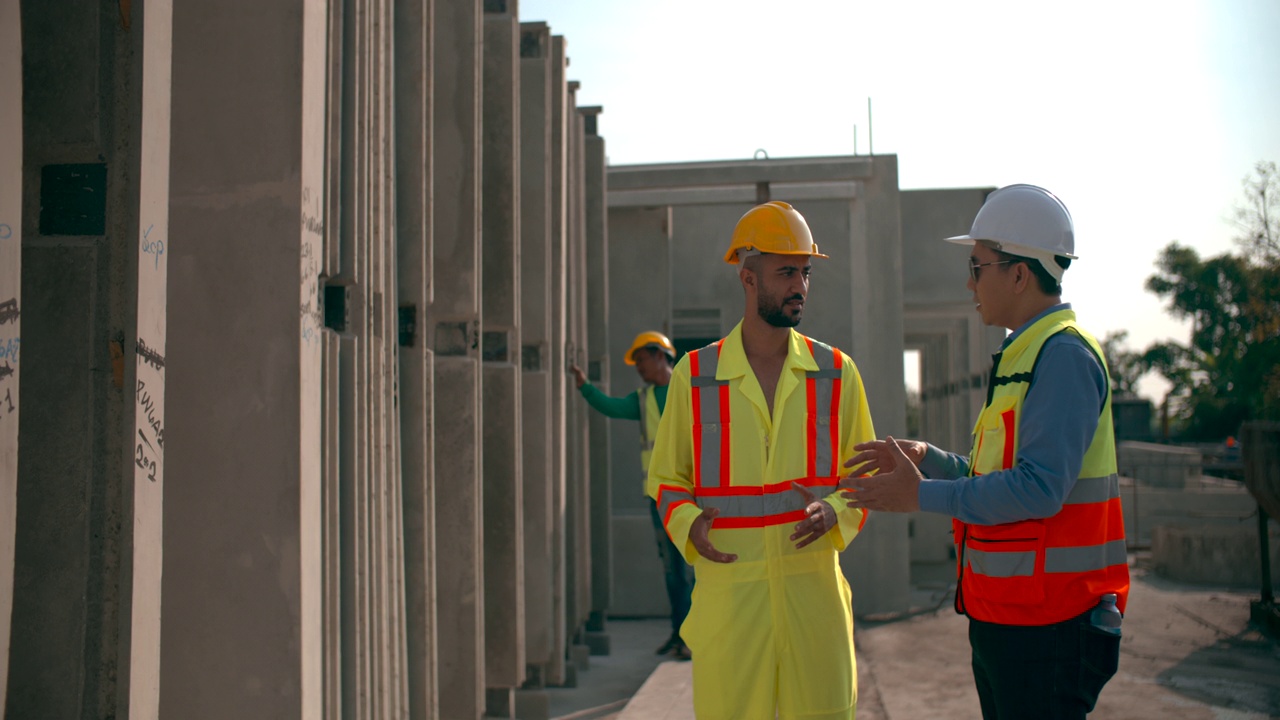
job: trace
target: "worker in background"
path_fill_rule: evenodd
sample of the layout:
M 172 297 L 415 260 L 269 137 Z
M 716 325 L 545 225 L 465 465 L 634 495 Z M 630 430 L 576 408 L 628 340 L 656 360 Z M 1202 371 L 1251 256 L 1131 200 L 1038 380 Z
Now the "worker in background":
M 647 331 L 638 334 L 624 358 L 626 364 L 634 366 L 645 385 L 638 390 L 623 397 L 609 397 L 590 383 L 581 369 L 575 365 L 571 367 L 578 389 L 592 408 L 610 418 L 638 420 L 640 432 L 640 459 L 642 483 L 647 474 L 659 420 L 665 404 L 676 353 L 673 343 L 661 332 Z M 656 650 L 661 656 L 670 653 L 680 660 L 691 660 L 691 653 L 678 632 L 689 611 L 693 581 L 692 570 L 671 543 L 659 520 L 653 500 L 649 504 L 671 612 L 672 631 L 670 637 Z
M 842 461 L 853 456 L 856 443 L 875 439 L 862 382 L 852 360 L 840 351 L 796 332 L 806 306 L 812 258 L 823 258 L 802 215 L 789 205 L 776 201 L 753 207 L 736 224 L 725 260 L 736 265 L 745 297 L 744 318 L 723 340 L 684 356 L 675 368 L 650 467 L 647 489 L 674 543 L 695 568 L 697 579 L 692 608 L 681 632 L 696 657 L 692 670 L 695 713 L 699 720 L 784 718 L 847 720 L 855 717 L 856 679 L 850 588 L 840 568 L 838 555 L 861 530 L 866 513 L 846 507 L 836 490 Z
M 956 611 L 968 615 L 973 670 L 984 719 L 1082 718 L 1094 708 L 1100 690 L 1118 669 L 1120 623 L 1130 585 L 1114 443 L 1109 374 L 1098 342 L 1078 324 L 1070 305 L 1061 301 L 1061 280 L 1074 255 L 1073 222 L 1063 202 L 1041 187 L 1013 184 L 990 193 L 967 234 L 947 240 L 972 246 L 968 285 L 983 323 L 1012 330 L 994 359 L 985 402 L 974 429 L 974 444 L 968 457 L 946 453 L 921 441 L 888 439 L 859 445 L 860 453 L 845 466 L 876 475 L 843 480 L 849 507 L 894 512 L 927 511 L 952 517 L 958 561 Z

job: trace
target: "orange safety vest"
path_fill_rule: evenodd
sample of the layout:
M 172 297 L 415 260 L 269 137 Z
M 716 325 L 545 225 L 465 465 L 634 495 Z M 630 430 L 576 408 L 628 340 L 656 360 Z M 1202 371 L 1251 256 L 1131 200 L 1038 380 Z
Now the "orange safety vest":
M 659 492 L 659 511 L 665 525 L 675 507 L 687 503 L 695 503 L 703 509 L 717 508 L 720 512 L 711 527 L 721 529 L 758 528 L 798 522 L 805 518 L 805 503 L 788 481 L 762 486 L 733 486 L 730 482 L 729 382 L 715 379 L 722 340 L 689 354 L 693 434 L 694 492 L 671 485 L 663 485 Z M 840 479 L 838 460 L 841 384 L 843 356 L 839 350 L 805 336 L 806 343 L 819 370 L 806 372 L 807 430 L 807 475 L 794 480 L 810 488 L 826 488 L 825 492 L 814 492 L 820 497 L 833 491 Z
M 1084 459 L 1080 474 L 1059 512 L 1050 517 L 993 525 L 969 524 L 953 518 L 959 577 L 955 610 L 981 621 L 1010 625 L 1037 626 L 1058 623 L 1077 616 L 1097 605 L 1103 593 L 1117 593 L 1119 610 L 1124 611 L 1130 584 L 1111 415 L 1111 397 L 1109 387 L 1098 425 Z M 1014 467 L 1022 408 L 1043 344 L 1058 332 L 1073 332 L 1091 349 L 1107 373 L 1104 355 L 1095 340 L 1076 324 L 1072 310 L 1062 310 L 1044 317 L 1026 330 L 995 358 L 986 403 L 974 429 L 974 448 L 970 459 L 971 476 Z

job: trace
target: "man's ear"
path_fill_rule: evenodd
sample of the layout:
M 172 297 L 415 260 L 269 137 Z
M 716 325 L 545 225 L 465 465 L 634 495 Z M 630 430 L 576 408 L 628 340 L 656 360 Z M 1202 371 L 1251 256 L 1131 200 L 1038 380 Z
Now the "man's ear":
M 1033 274 L 1029 266 L 1024 262 L 1019 262 L 1014 265 L 1015 277 L 1015 292 L 1023 292 L 1033 279 Z
M 741 281 L 744 287 L 755 287 L 756 280 L 755 273 L 744 267 L 739 271 Z

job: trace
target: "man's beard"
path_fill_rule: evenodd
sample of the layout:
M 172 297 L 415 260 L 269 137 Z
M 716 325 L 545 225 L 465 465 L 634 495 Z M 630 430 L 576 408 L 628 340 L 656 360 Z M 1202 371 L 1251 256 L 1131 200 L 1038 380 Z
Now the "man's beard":
M 758 297 L 757 310 L 761 318 L 771 326 L 782 328 L 789 328 L 796 327 L 800 322 L 801 318 L 799 313 L 793 316 L 787 314 L 785 308 L 786 303 L 792 300 L 804 300 L 803 296 L 797 294 L 787 298 L 780 303 L 771 298 L 767 298 L 762 295 Z

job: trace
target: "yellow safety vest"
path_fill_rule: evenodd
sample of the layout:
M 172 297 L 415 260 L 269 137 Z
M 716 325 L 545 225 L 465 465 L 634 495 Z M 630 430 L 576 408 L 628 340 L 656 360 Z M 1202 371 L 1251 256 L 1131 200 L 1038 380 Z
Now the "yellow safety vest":
M 1068 620 L 1094 607 L 1104 593 L 1117 593 L 1119 608 L 1124 611 L 1129 585 L 1123 517 L 1120 501 L 1109 388 L 1095 433 L 1086 452 L 1078 478 L 1059 512 L 1051 517 L 993 525 L 979 525 L 953 520 L 958 560 L 957 611 L 983 621 L 1011 625 L 1046 625 Z M 1073 332 L 1086 343 L 1107 372 L 1104 356 L 1096 340 L 1076 323 L 1074 312 L 1068 309 L 1049 314 L 1028 328 L 995 358 L 986 403 L 975 424 L 973 449 L 970 458 L 972 476 L 1015 467 L 1022 409 L 1041 350 L 1048 339 L 1061 332 Z
M 642 475 L 642 479 L 647 477 L 660 418 L 660 411 L 658 407 L 655 389 L 652 385 L 647 385 L 638 390 L 640 413 L 640 436 Z

